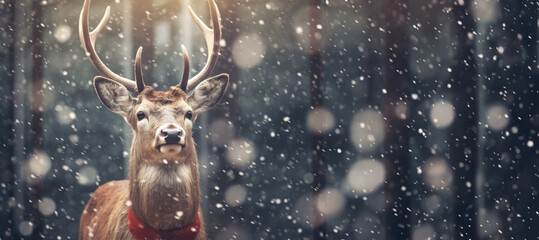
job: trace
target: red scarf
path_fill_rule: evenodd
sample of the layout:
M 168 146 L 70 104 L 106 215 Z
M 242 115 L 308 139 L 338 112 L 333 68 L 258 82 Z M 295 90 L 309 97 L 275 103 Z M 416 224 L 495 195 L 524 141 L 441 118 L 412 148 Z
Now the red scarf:
M 194 240 L 199 232 L 201 223 L 198 214 L 196 215 L 195 219 L 192 224 L 181 229 L 175 230 L 161 231 L 153 229 L 140 221 L 136 217 L 133 213 L 129 207 L 128 220 L 128 227 L 130 231 L 136 240 L 155 240 L 159 239 L 170 240 Z

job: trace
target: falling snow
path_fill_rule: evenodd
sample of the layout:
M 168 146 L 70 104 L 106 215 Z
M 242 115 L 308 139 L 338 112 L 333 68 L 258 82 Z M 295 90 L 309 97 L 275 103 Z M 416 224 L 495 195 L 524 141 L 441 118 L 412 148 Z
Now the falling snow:
M 456 0 L 452 1 L 374 1 L 361 0 L 287 1 L 215 0 L 221 11 L 223 26 L 220 57 L 213 74 L 228 73 L 232 79 L 222 101 L 210 111 L 197 116 L 193 129 L 199 161 L 203 215 L 208 239 L 447 239 L 536 239 L 539 234 L 539 167 L 538 50 L 539 6 L 537 1 Z M 122 117 L 108 111 L 96 96 L 92 79 L 98 74 L 81 48 L 78 31 L 78 19 L 83 0 L 21 1 L 0 0 L 0 80 L 0 220 L 0 239 L 32 239 L 37 233 L 48 239 L 77 239 L 81 213 L 95 190 L 107 182 L 128 178 L 132 130 Z M 144 46 L 143 70 L 147 85 L 163 91 L 179 83 L 182 69 L 182 44 L 189 50 L 193 76 L 203 68 L 208 54 L 203 37 L 187 11 L 187 2 L 208 23 L 208 13 L 203 1 L 153 1 L 142 10 L 134 0 L 95 0 L 90 11 L 90 26 L 96 26 L 107 5 L 111 5 L 111 18 L 95 42 L 102 60 L 114 71 L 127 78 L 134 78 L 133 59 L 139 45 Z M 183 211 L 173 212 L 175 219 L 186 218 Z M 164 158 L 162 164 L 173 165 Z

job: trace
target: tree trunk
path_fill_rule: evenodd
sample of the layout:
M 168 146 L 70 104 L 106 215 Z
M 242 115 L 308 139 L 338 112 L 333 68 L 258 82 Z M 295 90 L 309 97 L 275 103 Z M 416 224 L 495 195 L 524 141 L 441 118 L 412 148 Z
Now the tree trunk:
M 309 45 L 310 43 L 309 56 L 310 96 L 310 111 L 314 110 L 323 106 L 323 84 L 322 80 L 323 76 L 322 47 L 322 34 L 321 29 L 317 27 L 321 24 L 321 0 L 309 0 Z M 314 178 L 311 186 L 313 194 L 313 239 L 326 239 L 326 230 L 325 217 L 317 210 L 317 201 L 321 191 L 323 190 L 326 184 L 325 173 L 325 161 L 323 152 L 325 148 L 323 133 L 317 133 L 312 130 L 310 135 L 311 165 L 311 172 Z
M 384 158 L 386 170 L 386 181 L 384 190 L 386 195 L 385 213 L 386 219 L 385 232 L 385 239 L 410 239 L 411 235 L 410 197 L 410 189 L 408 176 L 411 176 L 410 165 L 409 140 L 411 135 L 408 124 L 410 117 L 408 111 L 409 106 L 408 102 L 410 78 L 409 68 L 409 34 L 408 25 L 409 17 L 406 0 L 387 0 L 385 8 L 385 23 L 386 39 L 385 46 L 386 56 L 384 88 L 386 92 L 384 100 L 384 114 L 385 123 Z
M 44 67 L 43 52 L 43 32 L 44 28 L 43 17 L 43 6 L 41 4 L 42 0 L 33 0 L 32 3 L 32 62 L 32 108 L 31 125 L 32 143 L 33 153 L 36 154 L 43 151 L 43 139 L 44 135 L 43 124 L 43 71 Z M 43 195 L 43 185 L 42 180 L 43 176 L 37 176 L 31 184 L 31 194 L 30 199 L 32 203 L 32 221 L 34 226 L 34 230 L 31 236 L 35 239 L 41 239 L 43 234 L 44 226 L 44 220 L 43 216 L 39 210 L 39 203 Z
M 504 35 L 502 40 L 504 51 L 501 55 L 500 66 L 511 66 L 500 73 L 501 81 L 505 82 L 508 94 L 507 101 L 510 112 L 510 121 L 509 125 L 511 134 L 507 138 L 507 142 L 511 143 L 506 150 L 511 156 L 510 164 L 506 169 L 503 176 L 504 184 L 502 188 L 503 209 L 502 216 L 503 222 L 501 231 L 518 239 L 533 239 L 537 237 L 537 231 L 536 227 L 539 223 L 539 218 L 536 211 L 539 204 L 537 200 L 537 189 L 533 187 L 537 182 L 537 162 L 539 153 L 537 146 L 539 139 L 537 134 L 539 113 L 536 99 L 538 91 L 537 80 L 539 76 L 537 69 L 537 59 L 538 29 L 537 25 L 538 17 L 538 1 L 500 1 L 503 9 L 501 22 L 506 25 L 503 29 Z
M 152 3 L 155 1 L 131 1 L 132 7 L 132 23 L 133 51 L 132 49 L 133 57 L 139 47 L 143 47 L 142 65 L 145 78 L 145 84 L 150 86 L 155 83 L 155 79 L 153 75 L 155 59 L 155 52 L 153 44 L 154 34 L 154 25 L 153 16 L 156 12 Z
M 13 232 L 15 228 L 14 219 L 14 211 L 9 205 L 9 198 L 14 197 L 14 182 L 15 166 L 13 161 L 14 153 L 14 144 L 13 146 L 15 122 L 14 108 L 15 76 L 14 72 L 15 64 L 15 23 L 15 0 L 10 0 L 2 5 L 8 7 L 1 10 L 2 14 L 6 14 L 7 25 L 1 28 L 7 35 L 5 44 L 6 48 L 4 49 L 6 56 L 2 61 L 3 63 L 1 67 L 2 73 L 2 77 L 6 78 L 7 84 L 6 89 L 2 92 L 5 94 L 2 98 L 6 100 L 6 110 L 2 117 L 0 126 L 2 126 L 1 133 L 1 140 L 4 144 L 0 145 L 0 168 L 2 169 L 0 173 L 0 182 L 6 184 L 6 193 L 2 193 L 0 200 L 2 200 L 2 207 L 6 217 L 0 218 L 0 232 Z M 11 237 L 15 237 L 13 234 Z
M 227 91 L 220 103 L 227 103 L 226 105 L 217 107 L 208 112 L 208 123 L 206 127 L 209 129 L 215 121 L 225 119 L 232 124 L 233 132 L 231 140 L 238 138 L 241 134 L 241 116 L 238 102 L 239 96 L 238 88 L 240 77 L 240 71 L 232 60 L 233 56 L 232 48 L 237 38 L 241 22 L 239 21 L 237 13 L 238 13 L 237 4 L 228 4 L 224 2 L 217 2 L 221 13 L 222 23 L 222 33 L 221 38 L 226 42 L 226 46 L 222 47 L 220 51 L 221 54 L 212 76 L 221 73 L 225 73 L 229 74 L 230 80 Z M 241 183 L 241 178 L 240 171 L 228 162 L 226 156 L 227 148 L 222 145 L 215 145 L 210 142 L 208 149 L 210 149 L 209 159 L 215 159 L 219 162 L 218 167 L 214 173 L 210 173 L 211 178 L 209 186 L 219 186 L 220 190 L 216 191 L 213 188 L 208 191 L 213 194 L 209 195 L 209 208 L 210 216 L 208 219 L 208 237 L 216 236 L 219 231 L 230 224 L 234 224 L 241 225 L 243 220 L 242 206 L 237 207 L 227 206 L 224 210 L 215 208 L 215 203 L 219 203 L 223 202 L 226 190 L 233 185 Z M 194 31 L 199 31 L 197 27 Z M 205 63 L 206 58 L 202 59 Z M 217 158 L 213 158 L 216 154 Z
M 379 41 L 375 41 L 375 39 L 379 39 L 383 36 L 379 29 L 381 21 L 379 11 L 381 3 L 375 0 L 365 0 L 365 7 L 368 21 L 367 22 L 367 27 L 366 31 L 367 37 L 369 41 L 367 41 L 366 58 L 367 89 L 367 101 L 368 105 L 375 105 L 378 94 L 375 90 L 377 89 L 376 82 L 382 81 L 380 67 L 383 63 L 382 57 L 378 53 L 380 45 L 381 45 Z
M 453 19 L 452 23 L 456 37 L 455 50 L 455 56 L 451 72 L 451 86 L 453 98 L 453 103 L 456 114 L 455 119 L 452 125 L 452 133 L 450 145 L 450 154 L 454 172 L 454 237 L 457 239 L 478 239 L 477 220 L 476 194 L 475 177 L 477 172 L 478 150 L 478 124 L 477 79 L 476 65 L 474 54 L 474 39 L 467 36 L 475 31 L 475 23 L 471 11 L 471 1 L 464 1 L 464 5 L 458 4 L 454 4 L 453 9 Z

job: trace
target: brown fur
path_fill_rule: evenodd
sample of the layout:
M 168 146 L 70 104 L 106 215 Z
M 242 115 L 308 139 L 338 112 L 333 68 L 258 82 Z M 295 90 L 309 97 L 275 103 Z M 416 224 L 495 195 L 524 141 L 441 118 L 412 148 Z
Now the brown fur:
M 126 204 L 128 199 L 128 180 L 121 181 L 113 181 L 105 184 L 98 188 L 88 203 L 81 217 L 81 222 L 79 230 L 79 239 L 134 239 L 127 228 L 127 217 L 128 209 Z
M 179 88 L 173 87 L 168 92 L 160 92 L 150 88 L 145 89 L 135 98 L 131 97 L 124 86 L 104 77 L 95 77 L 94 82 L 95 89 L 103 104 L 110 110 L 123 116 L 134 132 L 129 161 L 129 180 L 110 182 L 98 188 L 88 203 L 80 219 L 79 239 L 134 239 L 127 227 L 127 215 L 129 207 L 137 218 L 146 225 L 159 230 L 175 230 L 191 224 L 198 212 L 202 224 L 197 239 L 201 240 L 206 238 L 200 205 L 201 196 L 197 154 L 192 136 L 192 126 L 198 114 L 209 109 L 217 104 L 225 93 L 229 79 L 226 73 L 205 80 L 197 86 L 189 96 Z M 181 130 L 178 144 L 165 146 L 163 129 Z M 140 121 L 137 116 L 138 111 L 144 113 Z M 192 112 L 192 118 L 185 117 L 187 112 Z
M 176 110 L 183 113 L 191 109 L 186 102 L 187 95 L 176 87 L 167 92 L 158 92 L 151 89 L 146 89 L 139 95 L 135 105 L 123 114 L 135 132 L 130 152 L 129 180 L 110 182 L 98 188 L 90 200 L 81 217 L 79 239 L 134 239 L 127 227 L 128 204 L 138 219 L 152 228 L 162 230 L 172 230 L 184 227 L 192 223 L 197 213 L 201 215 L 200 201 L 201 197 L 197 155 L 191 131 L 192 122 L 183 119 L 183 114 L 174 114 Z M 185 132 L 185 144 L 181 151 L 178 155 L 161 155 L 151 143 L 155 137 L 155 131 L 158 127 L 167 124 L 175 124 L 184 128 Z M 137 126 L 141 122 L 136 120 L 136 112 L 142 109 L 151 111 L 152 116 L 144 126 Z M 201 230 L 196 239 L 206 239 L 203 220 Z M 163 159 L 168 159 L 167 165 L 163 163 Z
M 142 96 L 147 100 L 152 102 L 155 103 L 163 105 L 167 104 L 171 104 L 175 102 L 184 101 L 187 99 L 187 94 L 179 88 L 175 87 L 171 87 L 169 91 L 165 92 L 159 91 L 155 91 L 153 88 L 149 87 L 151 88 L 147 88 L 139 94 L 139 97 Z M 141 97 L 139 101 L 140 103 L 141 101 Z

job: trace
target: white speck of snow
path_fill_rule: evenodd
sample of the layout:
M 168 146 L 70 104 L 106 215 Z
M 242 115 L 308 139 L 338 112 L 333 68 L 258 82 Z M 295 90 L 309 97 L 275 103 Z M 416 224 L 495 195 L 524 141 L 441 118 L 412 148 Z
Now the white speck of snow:
M 503 54 L 504 52 L 504 47 L 500 46 L 496 48 L 498 49 L 497 50 L 499 54 Z
M 177 211 L 174 217 L 174 218 L 179 220 L 184 214 L 183 211 Z
M 285 116 L 283 119 L 284 122 L 290 122 L 290 117 L 289 116 Z

